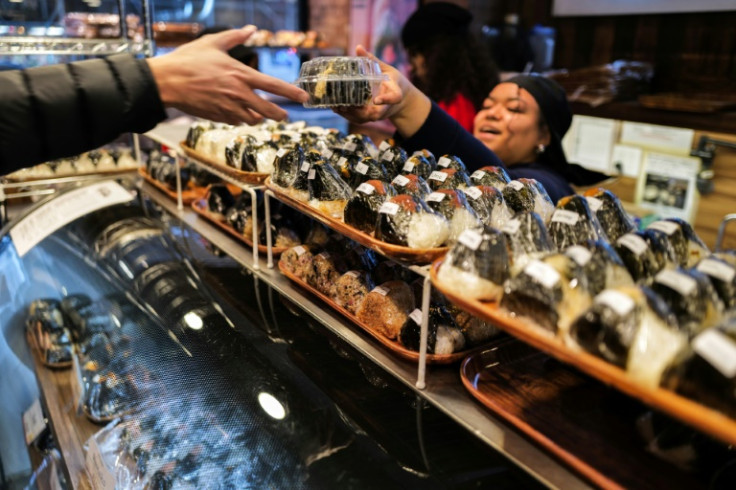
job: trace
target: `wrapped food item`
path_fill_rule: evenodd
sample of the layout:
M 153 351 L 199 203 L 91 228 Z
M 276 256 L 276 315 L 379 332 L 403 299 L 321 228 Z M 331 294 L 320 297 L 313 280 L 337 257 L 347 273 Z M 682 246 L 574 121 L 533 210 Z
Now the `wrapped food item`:
M 594 241 L 606 238 L 596 217 L 591 211 L 585 198 L 579 195 L 565 196 L 559 200 L 548 225 L 548 231 L 551 238 L 558 250 L 563 250 L 573 245 L 583 244 L 590 240 Z
M 595 188 L 587 190 L 584 194 L 590 209 L 596 216 L 608 240 L 613 243 L 626 233 L 636 231 L 636 227 L 631 219 L 624 209 L 618 197 L 610 191 L 602 188 Z
M 434 304 L 429 307 L 427 346 L 427 352 L 439 355 L 447 355 L 462 350 L 465 346 L 465 339 L 462 332 L 457 326 L 452 316 L 442 305 Z M 419 352 L 421 331 L 422 313 L 421 309 L 415 309 L 409 315 L 401 329 L 399 340 L 402 345 L 408 349 Z
M 667 267 L 675 267 L 677 263 L 676 253 L 671 242 L 666 238 L 665 234 L 656 231 L 652 229 L 646 229 L 638 232 L 646 242 L 654 257 L 656 264 L 657 272 Z
M 664 269 L 655 276 L 651 287 L 668 305 L 676 317 L 681 329 L 693 337 L 705 329 L 714 326 L 720 322 L 724 309 L 723 305 L 707 276 L 697 270 L 676 269 Z
M 520 273 L 506 282 L 501 302 L 501 306 L 518 315 L 528 317 L 544 328 L 552 332 L 567 342 L 570 325 L 575 319 L 592 304 L 592 299 L 583 270 L 569 257 L 563 254 L 551 254 L 540 259 L 529 262 Z
M 476 186 L 486 186 L 493 187 L 502 192 L 511 179 L 504 168 L 496 166 L 484 166 L 472 173 L 470 177 L 472 184 Z
M 343 256 L 344 262 L 349 269 L 364 271 L 371 273 L 376 269 L 379 263 L 378 255 L 372 250 L 364 247 L 354 242 L 349 242 L 347 249 Z
M 260 142 L 250 134 L 244 137 L 238 137 L 229 144 L 226 148 L 226 157 L 230 157 L 226 163 L 242 171 L 265 173 L 271 174 L 274 169 L 274 162 L 279 148 L 275 141 L 266 141 Z
M 708 276 L 715 290 L 720 298 L 723 302 L 726 309 L 732 309 L 736 304 L 736 267 L 715 254 L 707 258 L 701 260 L 695 267 L 698 271 Z
M 215 126 L 212 122 L 206 121 L 202 121 L 200 122 L 196 122 L 191 125 L 188 130 L 186 138 L 186 143 L 188 147 L 193 148 L 197 148 L 199 140 L 204 133 L 210 130 L 215 128 Z
M 228 209 L 232 208 L 235 203 L 235 199 L 225 184 L 214 184 L 209 188 L 207 199 L 207 205 L 209 212 L 215 216 L 219 221 L 225 221 L 225 215 Z
M 386 169 L 390 178 L 400 174 L 405 163 L 408 157 L 406 151 L 399 146 L 393 145 L 386 148 L 381 152 L 378 161 L 385 166 Z
M 197 146 L 194 148 L 201 153 L 219 162 L 225 162 L 225 150 L 227 146 L 234 138 L 236 136 L 231 129 L 225 129 L 211 129 L 201 134 L 197 141 Z
M 401 174 L 404 175 L 412 174 L 421 177 L 426 180 L 434 169 L 429 159 L 419 152 L 416 152 L 405 161 L 401 169 Z
M 521 178 L 510 182 L 503 188 L 503 195 L 507 205 L 514 213 L 522 213 L 535 212 L 540 216 L 545 224 L 549 222 L 555 207 L 546 191 L 541 184 L 534 179 L 529 179 Z
M 305 107 L 361 106 L 369 103 L 373 98 L 380 83 L 386 79 L 386 75 L 382 74 L 378 63 L 366 57 L 319 57 L 302 64 L 299 77 L 295 83 L 309 94 L 309 99 L 304 103 Z
M 478 218 L 473 209 L 468 203 L 462 190 L 454 190 L 442 189 L 428 195 L 425 200 L 428 206 L 433 210 L 444 216 L 450 222 L 450 233 L 448 241 L 454 243 L 463 231 L 469 229 L 482 227 L 482 223 Z
M 592 306 L 580 316 L 571 326 L 570 335 L 583 349 L 613 364 L 625 369 L 632 378 L 653 389 L 659 385 L 663 373 L 680 350 L 687 345 L 687 335 L 679 330 L 675 319 L 669 308 L 663 300 L 647 287 L 628 286 L 612 289 L 606 289 L 596 296 Z
M 573 259 L 583 269 L 586 276 L 591 294 L 599 294 L 602 290 L 624 286 L 633 286 L 634 282 L 623 262 L 610 244 L 602 239 L 595 241 L 589 241 L 582 245 L 576 245 L 566 248 L 563 252 Z
M 501 191 L 493 187 L 480 185 L 470 187 L 464 190 L 469 204 L 473 209 L 480 220 L 483 224 L 501 229 L 511 217 L 511 214 L 507 207 Z
M 472 299 L 487 301 L 499 301 L 503 293 L 503 285 L 510 276 L 510 264 L 506 240 L 504 234 L 496 229 L 486 226 L 479 230 L 470 229 L 464 231 L 448 253 L 438 271 L 438 278 L 445 287 Z
M 538 214 L 534 212 L 520 214 L 513 218 L 508 220 L 500 229 L 504 234 L 512 257 L 513 275 L 527 264 L 531 260 L 547 253 L 555 250 L 553 243 L 549 237 L 544 223 Z
M 615 250 L 621 259 L 631 275 L 633 280 L 637 282 L 648 282 L 660 270 L 660 266 L 653 252 L 641 232 L 626 233 L 618 239 L 613 246 Z
M 367 156 L 354 163 L 348 165 L 348 173 L 349 177 L 347 181 L 352 189 L 356 189 L 361 184 L 369 180 L 377 180 L 385 182 L 390 182 L 389 173 L 384 165 L 371 157 Z
M 360 157 L 369 156 L 373 158 L 377 158 L 379 153 L 378 149 L 370 137 L 364 134 L 355 133 L 345 136 L 340 143 L 344 156 L 351 155 L 356 155 Z
M 432 248 L 440 246 L 448 240 L 450 229 L 448 221 L 442 216 L 430 209 L 425 202 L 406 194 L 391 197 L 385 201 L 379 209 L 379 215 L 376 228 L 375 237 L 385 242 L 415 248 Z
M 650 224 L 647 229 L 669 243 L 674 253 L 674 259 L 679 266 L 686 267 L 692 267 L 710 253 L 707 247 L 699 237 L 695 233 L 690 224 L 683 220 L 678 218 L 668 218 L 668 219 L 656 221 Z
M 84 383 L 84 391 L 83 406 L 85 411 L 93 420 L 108 421 L 129 411 L 135 406 L 137 396 L 135 386 L 129 374 L 119 374 L 113 366 L 104 368 L 90 375 Z M 123 365 L 118 367 L 122 369 Z
M 320 153 L 314 150 L 310 150 L 305 153 L 304 158 L 297 172 L 295 177 L 291 182 L 290 187 L 286 188 L 286 193 L 295 199 L 304 202 L 309 201 L 310 197 L 310 181 L 309 176 L 313 165 L 319 164 L 324 162 Z
M 698 334 L 692 341 L 689 347 L 683 349 L 663 376 L 662 386 L 720 411 L 732 417 L 736 417 L 736 347 L 736 322 L 732 316 L 720 326 L 708 329 Z
M 496 326 L 462 310 L 453 304 L 447 304 L 446 307 L 453 317 L 458 327 L 462 332 L 468 346 L 471 347 L 479 345 L 485 342 L 494 336 L 498 335 L 500 331 Z
M 314 253 L 316 246 L 304 244 L 289 249 L 283 253 L 280 258 L 280 266 L 284 268 L 296 277 L 305 281 L 307 275 L 312 269 L 312 262 L 314 258 Z
M 467 174 L 467 169 L 464 163 L 458 156 L 447 154 L 445 154 L 437 160 L 437 170 L 441 170 L 452 169 Z
M 429 161 L 432 170 L 435 170 L 437 166 L 437 161 L 433 153 L 427 149 L 426 148 L 424 149 L 415 151 L 412 155 L 417 155 L 421 156 L 425 158 Z
M 339 278 L 345 270 L 345 266 L 339 258 L 325 251 L 318 254 L 311 260 L 311 267 L 307 269 L 306 277 L 305 278 L 307 283 L 330 298 L 333 298 L 335 293 L 335 286 Z
M 333 167 L 323 161 L 312 164 L 308 174 L 309 194 L 309 204 L 323 213 L 333 217 L 342 218 L 343 214 L 343 210 L 352 193 L 351 189 L 347 183 L 343 181 Z
M 220 178 L 207 170 L 207 169 L 201 167 L 195 163 L 190 161 L 186 166 L 186 168 L 190 177 L 190 181 L 194 186 L 201 187 L 206 187 L 212 184 L 220 182 Z
M 225 220 L 233 229 L 246 236 L 252 236 L 252 209 L 251 196 L 244 192 L 235 198 L 235 204 L 228 209 L 227 209 L 224 215 Z
M 371 277 L 366 271 L 350 270 L 339 277 L 336 282 L 334 288 L 334 296 L 337 303 L 351 313 L 355 314 L 368 294 L 375 286 Z
M 427 180 L 428 184 L 433 191 L 444 189 L 463 189 L 471 186 L 470 180 L 466 172 L 452 168 L 447 168 L 449 169 L 436 170 L 432 172 Z
M 380 208 L 387 199 L 395 195 L 395 191 L 391 185 L 378 180 L 369 180 L 359 185 L 356 189 L 346 205 L 344 211 L 344 222 L 349 225 L 357 229 L 366 233 L 372 233 L 375 231 L 378 218 L 378 212 Z
M 401 175 L 395 177 L 391 182 L 391 184 L 398 194 L 407 194 L 419 199 L 424 199 L 428 194 L 432 192 L 429 186 L 423 178 L 417 175 L 411 174 Z
M 415 299 L 410 286 L 402 281 L 389 281 L 374 288 L 365 298 L 356 313 L 357 319 L 369 328 L 390 339 L 397 339 L 410 313 L 415 307 Z

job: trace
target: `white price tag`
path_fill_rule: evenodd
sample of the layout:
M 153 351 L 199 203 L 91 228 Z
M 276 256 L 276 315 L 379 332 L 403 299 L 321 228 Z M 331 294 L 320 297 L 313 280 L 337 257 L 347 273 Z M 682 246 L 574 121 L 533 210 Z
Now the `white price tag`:
M 518 191 L 524 188 L 524 184 L 519 181 L 515 180 L 513 180 L 507 184 L 507 186 L 516 191 Z
M 471 175 L 471 179 L 476 180 L 482 179 L 486 174 L 486 172 L 481 170 L 475 170 Z
M 588 263 L 592 257 L 591 251 L 584 247 L 579 245 L 569 246 L 565 251 L 565 254 L 573 260 L 580 266 L 583 267 L 588 264 Z
M 647 226 L 647 229 L 652 229 L 663 232 L 669 236 L 673 235 L 680 228 L 678 224 L 674 222 L 662 220 L 660 221 L 656 221 Z
M 288 153 L 289 149 L 287 148 L 282 148 L 278 150 L 276 156 L 278 157 L 276 158 L 281 158 Z
M 552 222 L 557 222 L 573 226 L 577 224 L 580 217 L 578 213 L 572 211 L 561 209 L 555 210 L 551 219 Z
M 392 162 L 395 157 L 396 156 L 389 152 L 384 152 L 384 153 L 381 157 L 381 161 L 390 162 L 388 163 Z
M 383 296 L 385 296 L 389 293 L 389 289 L 381 286 L 377 286 L 370 292 L 374 292 L 379 294 Z
M 331 159 L 334 153 L 331 149 L 327 148 L 323 153 L 323 157 L 328 160 Z
M 413 310 L 409 316 L 417 325 L 421 326 L 423 317 L 422 312 L 419 308 Z
M 28 251 L 45 238 L 60 228 L 80 217 L 102 208 L 130 201 L 135 197 L 119 184 L 113 181 L 104 181 L 67 192 L 48 202 L 35 210 L 20 221 L 11 229 L 10 234 L 19 256 L 24 256 Z
M 617 244 L 621 245 L 627 248 L 637 256 L 639 256 L 647 250 L 648 246 L 645 240 L 636 234 L 631 233 L 625 235 L 618 240 Z
M 398 204 L 392 202 L 388 202 L 388 201 L 383 203 L 379 209 L 379 213 L 383 214 L 394 215 L 398 212 L 399 206 Z
M 380 151 L 384 151 L 385 150 L 391 146 L 389 142 L 386 140 L 385 140 L 380 143 L 379 147 L 378 147 Z
M 625 294 L 615 290 L 605 290 L 596 296 L 594 302 L 597 304 L 602 304 L 610 308 L 620 316 L 626 316 L 633 310 L 635 303 L 632 298 Z
M 362 175 L 366 175 L 367 172 L 369 168 L 368 165 L 365 164 L 361 162 L 360 162 L 356 164 L 355 168 L 356 172 L 360 173 Z
M 458 242 L 464 245 L 475 252 L 482 243 L 482 235 L 475 230 L 471 229 L 467 229 L 462 232 L 458 238 Z
M 438 181 L 443 182 L 447 179 L 448 175 L 447 173 L 439 171 L 434 171 L 430 174 L 429 178 L 430 180 L 434 180 Z
M 443 156 L 438 160 L 437 164 L 438 166 L 443 168 L 447 168 L 451 165 L 452 161 L 452 160 L 448 158 Z
M 356 192 L 361 192 L 367 195 L 371 195 L 375 190 L 374 186 L 370 183 L 365 182 L 361 184 L 356 188 Z
M 300 168 L 301 172 L 303 172 L 305 173 L 309 171 L 311 166 L 311 164 L 307 162 L 303 162 L 303 163 Z
M 534 260 L 527 265 L 524 269 L 525 273 L 537 282 L 546 288 L 551 289 L 558 284 L 560 277 L 559 273 L 549 265 L 537 260 Z
M 465 194 L 473 200 L 477 200 L 478 198 L 482 196 L 482 191 L 477 187 L 470 187 L 466 189 L 465 190 Z
M 586 197 L 587 202 L 592 212 L 595 213 L 601 208 L 603 204 L 602 200 L 591 196 L 587 196 L 589 197 Z
M 445 194 L 444 193 L 436 192 L 432 192 L 427 196 L 425 200 L 429 202 L 440 202 L 445 198 Z
M 666 269 L 659 272 L 655 277 L 655 282 L 664 285 L 677 292 L 684 297 L 687 297 L 695 291 L 697 287 L 697 281 L 691 277 L 671 269 Z
M 308 175 L 308 179 L 311 180 L 312 180 L 315 178 L 316 174 L 316 170 L 313 168 L 312 167 L 309 171 Z
M 727 378 L 733 378 L 736 374 L 736 342 L 721 332 L 714 328 L 710 328 L 700 334 L 692 341 L 693 350 L 720 372 Z
M 354 152 L 357 148 L 357 144 L 353 142 L 348 142 L 343 145 L 343 149 L 350 152 Z
M 293 248 L 294 251 L 297 255 L 299 257 L 305 253 L 306 251 L 305 247 L 304 247 L 300 245 Z
M 353 270 L 346 272 L 345 275 L 355 278 L 357 278 L 360 276 L 360 272 L 355 270 Z
M 317 257 L 321 257 L 322 259 L 326 259 L 326 260 L 330 258 L 330 253 L 326 251 L 325 251 L 318 254 Z
M 392 180 L 392 184 L 397 185 L 403 187 L 409 184 L 410 180 L 406 177 L 402 175 L 398 175 Z
M 502 232 L 511 235 L 513 235 L 517 233 L 519 229 L 521 224 L 519 220 L 515 219 L 510 219 L 501 229 Z
M 36 399 L 31 405 L 23 414 L 22 418 L 24 429 L 26 444 L 29 445 L 36 440 L 46 427 L 46 422 L 43 415 L 40 402 L 40 399 Z
M 412 172 L 415 166 L 413 162 L 409 160 L 407 160 L 402 168 L 403 171 L 408 172 Z
M 108 469 L 103 460 L 101 452 L 94 437 L 90 437 L 86 457 L 85 465 L 90 481 L 91 487 L 96 489 L 109 490 L 115 489 L 115 480 L 114 476 Z
M 734 267 L 727 263 L 712 259 L 703 259 L 697 266 L 697 270 L 722 281 L 728 283 L 732 282 L 736 274 L 736 270 Z
M 347 167 L 347 158 L 345 157 L 340 157 L 337 162 L 337 167 L 340 168 L 344 168 L 346 165 Z

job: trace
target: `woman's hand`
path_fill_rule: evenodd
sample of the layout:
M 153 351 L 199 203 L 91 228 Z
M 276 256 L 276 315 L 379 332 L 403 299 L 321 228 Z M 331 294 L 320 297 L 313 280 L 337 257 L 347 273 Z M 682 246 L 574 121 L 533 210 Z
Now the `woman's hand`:
M 212 120 L 233 124 L 245 123 L 254 124 L 266 117 L 277 120 L 286 119 L 286 111 L 256 94 L 253 90 L 260 89 L 299 102 L 307 101 L 307 94 L 296 86 L 259 72 L 228 55 L 227 51 L 234 46 L 244 43 L 256 30 L 255 26 L 248 26 L 241 29 L 233 29 L 205 36 L 184 45 L 165 55 L 147 60 L 157 84 L 162 101 L 167 106 L 175 107 L 190 114 Z

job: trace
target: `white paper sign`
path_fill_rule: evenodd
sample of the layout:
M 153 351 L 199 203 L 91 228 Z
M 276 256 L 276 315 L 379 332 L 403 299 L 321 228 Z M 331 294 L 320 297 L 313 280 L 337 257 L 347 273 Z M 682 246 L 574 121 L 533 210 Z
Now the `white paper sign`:
M 475 230 L 471 229 L 467 229 L 462 232 L 458 238 L 458 242 L 464 245 L 470 249 L 476 251 L 482 242 L 482 235 Z
M 570 135 L 571 140 L 565 142 L 569 159 L 587 168 L 607 173 L 610 171 L 610 163 L 612 150 L 615 140 L 618 122 L 614 120 L 594 117 L 574 115 Z
M 671 269 L 666 269 L 659 272 L 655 277 L 655 282 L 664 285 L 677 292 L 682 296 L 687 297 L 695 291 L 697 287 L 697 282 L 691 277 Z
M 448 168 L 452 162 L 452 160 L 448 158 L 443 156 L 438 160 L 437 165 L 440 167 L 444 168 Z
M 727 378 L 733 378 L 736 374 L 736 343 L 730 338 L 714 328 L 710 328 L 697 336 L 692 343 L 693 348 L 697 354 L 707 361 Z
M 482 195 L 482 191 L 479 188 L 475 187 L 470 187 L 466 189 L 465 190 L 465 194 L 473 200 L 477 200 Z
M 602 304 L 610 308 L 620 316 L 626 316 L 633 310 L 635 303 L 633 299 L 627 295 L 615 290 L 605 290 L 596 296 L 594 302 L 598 304 Z
M 579 214 L 572 211 L 561 209 L 555 210 L 551 219 L 552 222 L 558 222 L 572 226 L 576 225 L 578 222 L 580 217 Z
M 399 205 L 395 203 L 386 201 L 388 202 L 383 203 L 379 209 L 379 213 L 391 215 L 395 215 L 398 211 L 399 207 Z
M 547 264 L 537 260 L 534 260 L 527 265 L 524 269 L 524 273 L 525 273 L 547 289 L 553 288 L 560 280 L 560 275 L 556 270 Z
M 293 249 L 297 255 L 298 256 L 299 256 L 303 255 L 306 251 L 305 247 L 304 247 L 300 245 L 293 248 Z
M 721 261 L 710 259 L 703 259 L 697 266 L 697 270 L 722 281 L 728 283 L 732 282 L 736 273 L 736 269 L 729 264 Z
M 409 184 L 410 180 L 406 177 L 402 175 L 398 175 L 393 179 L 392 184 L 394 184 L 403 187 Z
M 282 148 L 278 150 L 276 156 L 278 157 L 276 158 L 281 158 L 288 153 L 289 150 L 286 148 Z
M 333 157 L 334 152 L 330 149 L 326 149 L 323 153 L 323 157 L 328 160 Z M 338 161 L 339 163 L 339 160 Z
M 440 202 L 445 198 L 445 194 L 444 193 L 436 192 L 432 192 L 427 196 L 425 200 L 429 202 Z
M 391 146 L 389 142 L 386 140 L 385 140 L 380 143 L 379 147 L 378 147 L 380 151 L 384 151 L 385 150 Z
M 569 246 L 565 251 L 565 254 L 569 257 L 573 259 L 579 266 L 583 267 L 588 264 L 588 263 L 592 257 L 591 251 L 584 247 L 579 245 Z
M 356 189 L 357 192 L 361 192 L 367 195 L 371 195 L 375 190 L 374 186 L 370 183 L 364 182 L 359 185 Z
M 67 192 L 48 202 L 28 215 L 11 229 L 10 234 L 19 256 L 24 256 L 28 251 L 45 238 L 60 228 L 80 217 L 102 208 L 131 201 L 135 196 L 119 184 L 113 181 L 104 181 Z
M 684 155 L 689 155 L 692 144 L 694 133 L 693 129 L 687 129 L 625 121 L 622 124 L 621 135 L 620 139 L 621 143 L 627 143 L 652 149 L 663 150 Z
M 108 469 L 104 462 L 99 448 L 94 437 L 90 437 L 89 442 L 85 465 L 90 481 L 91 487 L 95 489 L 107 490 L 111 490 L 115 489 L 115 479 Z
M 360 272 L 355 270 L 352 270 L 347 272 L 346 271 L 345 275 L 348 276 L 355 278 L 357 278 L 360 276 Z
M 669 236 L 673 235 L 680 228 L 678 224 L 674 222 L 670 221 L 666 221 L 657 221 L 650 224 L 646 229 L 651 229 L 663 232 Z
M 421 326 L 423 317 L 422 312 L 420 309 L 414 309 L 409 316 L 417 325 Z
M 337 167 L 340 168 L 344 168 L 346 165 L 347 167 L 347 158 L 344 157 L 340 157 L 337 162 Z
M 443 182 L 447 179 L 448 175 L 447 173 L 439 171 L 434 171 L 430 174 L 429 179 L 432 180 L 436 180 L 442 182 Z
M 617 244 L 624 246 L 627 248 L 637 256 L 641 255 L 643 253 L 647 250 L 648 246 L 645 240 L 639 236 L 634 234 L 627 234 L 618 239 Z
M 26 444 L 29 445 L 41 434 L 46 427 L 46 422 L 41 409 L 40 399 L 36 399 L 31 405 L 23 414 L 22 418 L 23 422 Z
M 638 177 L 640 172 L 643 154 L 643 150 L 638 147 L 618 144 L 614 146 L 611 159 L 612 163 L 611 167 L 611 171 L 615 173 L 619 173 L 624 176 L 629 177 Z
M 689 157 L 682 157 L 668 154 L 648 152 L 644 157 L 642 173 L 637 182 L 635 202 L 638 206 L 651 210 L 662 216 L 677 217 L 691 222 L 696 207 L 698 192 L 696 187 L 697 175 L 701 166 L 700 159 Z

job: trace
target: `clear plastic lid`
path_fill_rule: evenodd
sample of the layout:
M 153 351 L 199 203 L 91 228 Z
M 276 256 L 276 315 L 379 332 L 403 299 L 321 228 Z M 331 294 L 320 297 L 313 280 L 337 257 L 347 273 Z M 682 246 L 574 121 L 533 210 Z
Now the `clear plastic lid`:
M 309 100 L 303 104 L 307 107 L 359 106 L 368 104 L 374 96 L 381 82 L 387 79 L 386 75 L 382 74 L 378 63 L 366 57 L 319 57 L 302 64 L 299 77 L 295 83 L 309 94 Z

